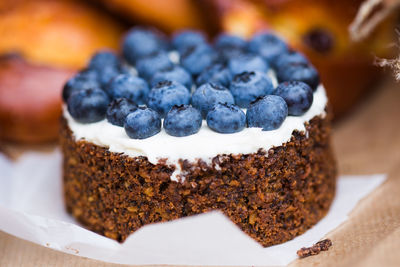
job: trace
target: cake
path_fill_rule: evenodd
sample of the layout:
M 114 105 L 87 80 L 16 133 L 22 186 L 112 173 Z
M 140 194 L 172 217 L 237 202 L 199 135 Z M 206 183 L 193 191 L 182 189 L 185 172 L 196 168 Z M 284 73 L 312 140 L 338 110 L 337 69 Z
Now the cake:
M 330 112 L 324 87 L 319 83 L 319 74 L 303 55 L 294 51 L 277 36 L 269 32 L 258 33 L 249 40 L 221 33 L 211 45 L 201 32 L 187 30 L 176 33 L 170 39 L 153 29 L 137 27 L 129 31 L 122 42 L 122 52 L 120 56 L 110 51 L 101 51 L 94 55 L 86 68 L 67 82 L 63 90 L 64 105 L 60 131 L 60 139 L 63 155 L 63 180 L 65 201 L 68 212 L 87 228 L 110 238 L 122 242 L 132 233 L 147 224 L 167 221 L 215 210 L 221 211 L 248 235 L 265 247 L 287 241 L 304 232 L 318 222 L 327 212 L 335 194 L 336 166 L 330 143 Z

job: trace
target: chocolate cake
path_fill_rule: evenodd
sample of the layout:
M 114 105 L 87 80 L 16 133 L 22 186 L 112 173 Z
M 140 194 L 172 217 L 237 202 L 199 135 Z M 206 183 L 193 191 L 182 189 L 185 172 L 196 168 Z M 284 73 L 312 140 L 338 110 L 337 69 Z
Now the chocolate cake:
M 336 180 L 336 166 L 330 143 L 330 114 L 324 88 L 319 83 L 318 73 L 302 55 L 294 52 L 282 41 L 272 33 L 260 33 L 248 41 L 235 36 L 221 35 L 211 47 L 203 35 L 194 31 L 187 31 L 176 34 L 171 41 L 154 30 L 135 28 L 128 33 L 123 41 L 122 60 L 109 51 L 96 54 L 89 63 L 89 67 L 67 82 L 63 94 L 65 104 L 61 123 L 60 138 L 63 155 L 64 191 L 67 210 L 86 227 L 108 237 L 122 242 L 132 233 L 146 224 L 168 221 L 213 210 L 220 210 L 246 233 L 264 246 L 285 242 L 304 232 L 320 220 L 327 212 L 334 197 Z

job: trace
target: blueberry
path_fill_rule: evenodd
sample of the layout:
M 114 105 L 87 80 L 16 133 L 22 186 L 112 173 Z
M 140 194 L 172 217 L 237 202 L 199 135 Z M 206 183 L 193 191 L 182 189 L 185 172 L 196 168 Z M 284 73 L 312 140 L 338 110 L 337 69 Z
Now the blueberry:
M 212 108 L 208 113 L 207 118 L 207 123 L 210 128 L 215 131 L 221 133 L 233 133 L 238 132 L 244 129 L 246 122 L 246 116 L 240 108 L 235 105 L 225 104 L 219 103 Z
M 200 112 L 196 109 L 188 105 L 182 105 L 178 106 L 174 106 L 167 114 L 163 123 L 163 125 L 167 133 L 170 135 L 179 137 L 192 135 L 198 132 L 201 126 L 202 122 L 202 118 Z
M 172 43 L 173 47 L 179 51 L 181 53 L 183 53 L 187 48 L 198 45 L 198 44 L 202 44 L 206 43 L 206 39 L 203 33 L 198 31 L 188 30 L 184 30 L 176 33 L 174 35 L 172 39 Z
M 214 50 L 207 44 L 201 44 L 187 48 L 180 58 L 181 65 L 193 75 L 197 75 L 201 73 L 204 69 L 213 63 L 216 58 L 216 54 Z
M 254 100 L 261 96 L 267 95 L 272 93 L 273 89 L 272 83 L 270 79 L 266 74 L 259 72 L 244 72 L 235 76 L 230 86 L 230 90 L 234 98 L 237 105 L 242 108 L 247 108 L 250 104 Z
M 240 57 L 244 54 L 245 54 L 249 53 L 239 48 L 233 47 L 226 47 L 228 48 L 218 50 L 218 60 L 223 63 L 226 63 L 233 59 Z
M 192 78 L 191 76 L 186 70 L 179 66 L 174 66 L 174 67 L 164 70 L 158 71 L 153 77 L 151 81 L 151 85 L 154 86 L 159 82 L 166 80 L 175 81 L 176 81 L 182 84 L 190 91 L 192 86 Z
M 232 75 L 229 70 L 225 65 L 220 63 L 216 63 L 208 67 L 198 76 L 196 80 L 196 84 L 199 86 L 205 83 L 210 82 L 220 84 L 226 87 L 228 87 L 232 79 Z
M 105 118 L 107 107 L 109 103 L 109 99 L 106 93 L 102 90 L 98 88 L 91 88 L 87 89 L 83 89 L 78 91 L 73 92 L 68 99 L 67 105 L 70 115 L 77 121 L 83 123 L 90 123 L 99 121 Z
M 284 66 L 285 67 L 278 68 L 276 73 L 277 75 L 278 82 L 291 81 L 301 81 L 307 84 L 315 91 L 318 86 L 320 82 L 320 78 L 318 73 L 316 69 L 312 65 L 308 64 L 300 63 L 291 63 Z
M 278 37 L 271 33 L 265 32 L 261 33 L 255 35 L 249 42 L 248 48 L 251 52 L 259 54 L 263 59 L 269 63 L 273 62 L 278 56 L 284 53 L 289 49 L 286 43 Z
M 149 92 L 149 88 L 147 84 L 144 80 L 139 77 L 127 74 L 120 74 L 113 79 L 109 84 L 105 90 L 112 99 L 123 98 L 127 98 L 140 105 L 147 103 L 147 97 Z
M 126 98 L 117 98 L 119 99 L 114 99 L 108 106 L 106 114 L 106 118 L 111 124 L 123 127 L 126 119 L 127 115 L 133 112 L 137 109 L 137 105 L 131 100 Z
M 98 81 L 99 83 L 103 89 L 107 87 L 111 80 L 120 74 L 122 74 L 121 73 L 120 69 L 113 66 L 107 66 L 102 69 L 98 70 Z
M 241 54 L 238 56 L 230 59 L 228 63 L 228 66 L 232 74 L 235 75 L 246 71 L 249 72 L 255 71 L 264 72 L 264 73 L 268 71 L 269 67 L 267 63 L 259 56 L 252 54 Z
M 206 118 L 207 114 L 217 103 L 221 103 L 234 104 L 234 99 L 230 91 L 226 88 L 221 85 L 212 83 L 207 83 L 202 85 L 193 93 L 192 98 L 192 105 L 196 108 L 201 112 L 203 118 Z
M 147 80 L 150 80 L 156 72 L 168 69 L 173 67 L 173 64 L 169 58 L 167 53 L 163 52 L 160 52 L 138 60 L 136 66 L 138 72 L 140 76 Z
M 218 52 L 220 58 L 224 61 L 229 61 L 229 59 L 237 57 L 244 53 L 246 49 L 247 43 L 245 40 L 238 36 L 237 36 L 224 33 L 218 36 L 215 40 L 214 46 Z
M 140 27 L 135 27 L 126 34 L 122 44 L 122 52 L 124 57 L 130 64 L 134 64 L 139 58 L 145 57 L 160 51 L 161 50 L 166 50 L 167 45 L 162 35 L 154 30 Z
M 289 82 L 284 82 L 278 85 L 276 89 L 274 90 L 273 94 L 282 97 L 285 101 L 288 107 L 288 114 L 295 116 L 300 116 L 304 114 L 308 110 L 312 104 L 313 100 L 313 92 L 311 88 L 306 84 L 302 82 L 296 81 L 291 81 Z
M 185 86 L 177 82 L 173 81 L 162 81 L 150 90 L 148 97 L 148 106 L 153 109 L 159 113 L 161 117 L 165 117 L 168 111 L 175 105 L 190 104 L 190 93 Z
M 296 63 L 301 63 L 308 64 L 309 62 L 307 58 L 302 54 L 298 52 L 287 52 L 289 53 L 285 53 L 278 56 L 273 63 L 275 69 L 284 68 L 285 65 Z
M 266 131 L 277 129 L 281 126 L 288 114 L 288 109 L 287 105 L 285 101 L 282 97 L 274 95 L 266 95 L 268 96 L 261 97 L 251 104 L 247 110 L 246 116 L 248 127 L 253 127 L 262 128 Z
M 63 88 L 62 97 L 64 102 L 68 102 L 67 101 L 69 97 L 73 92 L 78 91 L 83 89 L 96 88 L 100 86 L 97 80 L 97 72 L 93 70 L 87 69 L 78 73 L 67 81 Z
M 100 51 L 94 54 L 91 58 L 88 65 L 88 68 L 96 70 L 100 70 L 106 67 L 113 67 L 117 68 L 119 67 L 121 63 L 117 55 L 114 53 L 110 51 L 104 50 L 105 51 Z
M 238 36 L 225 33 L 221 33 L 223 34 L 218 35 L 215 40 L 215 46 L 217 50 L 236 48 L 241 50 L 245 50 L 247 43 L 244 39 Z
M 158 113 L 150 108 L 144 107 L 138 107 L 135 111 L 129 114 L 126 118 L 124 126 L 126 132 L 129 137 L 133 139 L 145 139 L 155 135 L 161 131 L 161 119 Z

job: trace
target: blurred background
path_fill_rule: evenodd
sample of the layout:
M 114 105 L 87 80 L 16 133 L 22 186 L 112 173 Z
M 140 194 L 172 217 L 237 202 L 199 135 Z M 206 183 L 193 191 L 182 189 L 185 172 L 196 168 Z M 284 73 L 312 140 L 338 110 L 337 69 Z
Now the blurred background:
M 125 31 L 134 25 L 151 25 L 159 28 L 169 34 L 179 29 L 190 28 L 200 29 L 209 35 L 210 40 L 220 32 L 228 32 L 247 37 L 262 29 L 271 29 L 287 39 L 290 45 L 306 54 L 319 71 L 328 94 L 337 121 L 348 116 L 379 83 L 382 78 L 382 70 L 373 64 L 375 57 L 389 58 L 394 56 L 393 42 L 397 39 L 394 30 L 398 21 L 398 15 L 394 12 L 377 21 L 364 37 L 356 41 L 350 37 L 349 26 L 355 18 L 363 0 L 167 0 L 129 0 L 88 0 L 84 1 L 64 0 L 0 0 L 0 140 L 4 143 L 38 144 L 55 141 L 58 134 L 58 122 L 61 111 L 61 91 L 63 83 L 78 70 L 83 68 L 92 54 L 102 48 L 110 48 L 118 51 L 121 37 Z M 382 5 L 370 13 L 371 17 L 382 9 Z

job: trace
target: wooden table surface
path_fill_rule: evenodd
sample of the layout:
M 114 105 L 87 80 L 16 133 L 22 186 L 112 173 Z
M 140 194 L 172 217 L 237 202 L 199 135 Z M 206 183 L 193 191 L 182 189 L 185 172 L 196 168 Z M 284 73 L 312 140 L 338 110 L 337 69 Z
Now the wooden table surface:
M 391 83 L 385 83 L 373 93 L 368 96 L 363 103 L 356 107 L 349 116 L 335 124 L 333 139 L 338 161 L 340 174 L 352 174 L 391 173 L 395 177 L 389 180 L 400 181 L 400 168 L 396 169 L 400 164 L 400 87 Z M 0 266 L 56 266 L 60 267 L 69 266 L 120 266 L 113 264 L 108 264 L 93 260 L 66 254 L 24 241 L 0 231 Z M 319 255 L 302 260 L 298 260 L 291 264 L 295 266 L 304 265 L 316 265 L 333 266 L 337 265 L 360 266 L 365 266 L 366 262 L 355 262 L 338 257 L 338 249 L 333 249 Z M 400 256 L 394 259 L 388 257 L 385 249 L 400 249 L 400 237 L 392 242 L 389 248 L 383 247 L 382 255 L 396 266 L 400 266 Z M 351 248 L 346 242 L 347 235 L 341 235 L 340 231 L 335 235 L 334 244 L 345 244 L 344 248 Z M 400 185 L 396 181 L 395 188 L 387 185 L 389 194 L 393 194 Z M 387 218 L 398 220 L 400 214 L 391 215 Z M 365 211 L 353 215 L 358 216 L 368 212 L 367 206 Z M 367 262 L 374 263 L 374 259 L 380 258 L 373 258 Z M 351 217 L 349 225 L 355 219 Z M 396 203 L 395 208 L 399 207 L 400 203 Z

